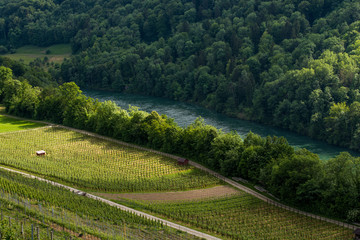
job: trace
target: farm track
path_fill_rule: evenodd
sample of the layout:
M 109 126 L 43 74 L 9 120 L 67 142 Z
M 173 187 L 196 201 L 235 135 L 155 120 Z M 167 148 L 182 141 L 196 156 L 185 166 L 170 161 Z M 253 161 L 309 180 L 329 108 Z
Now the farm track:
M 360 227 L 355 225 L 346 223 L 328 218 L 320 216 L 293 208 L 271 199 L 253 190 L 230 179 L 223 176 L 218 173 L 207 168 L 193 161 L 189 161 L 189 164 L 210 174 L 227 183 L 232 186 L 249 194 L 261 200 L 273 205 L 295 213 L 301 214 L 309 217 L 341 226 L 350 229 L 355 229 Z M 62 125 L 54 124 L 47 122 L 34 120 L 30 119 L 26 119 L 10 115 L 4 114 L 0 114 L 9 117 L 31 121 L 50 125 L 50 126 L 63 128 L 69 130 L 81 133 L 86 135 L 91 136 L 109 141 L 120 144 L 124 146 L 130 147 L 155 153 L 161 155 L 169 157 L 174 159 L 178 159 L 179 157 L 171 154 L 165 153 L 131 144 L 118 140 L 82 130 L 76 129 Z M 174 226 L 167 224 L 175 224 L 165 220 L 161 219 L 139 211 L 117 204 L 110 201 L 90 194 L 85 195 L 89 197 L 101 201 L 105 202 L 113 206 L 119 205 L 119 209 L 120 208 L 126 211 L 135 211 L 134 213 L 144 214 L 143 216 L 162 221 L 166 225 L 187 232 L 196 236 L 195 232 L 203 234 L 203 233 L 184 227 L 178 224 Z M 75 193 L 80 191 L 70 187 L 54 182 L 31 175 L 10 169 L 2 167 L 0 168 L 11 171 L 15 172 L 50 183 L 54 185 L 61 186 L 71 190 L 73 189 Z M 207 235 L 211 238 L 200 236 L 207 239 L 220 239 L 209 235 Z M 182 229 L 188 229 L 188 231 Z
M 221 239 L 189 228 L 160 218 L 151 215 L 131 208 L 125 206 L 120 204 L 115 203 L 106 199 L 93 195 L 71 187 L 52 181 L 42 178 L 29 174 L 19 171 L 3 167 L 0 166 L 0 169 L 6 170 L 12 172 L 17 173 L 29 178 L 35 179 L 60 187 L 67 189 L 76 194 L 90 198 L 99 201 L 103 202 L 111 206 L 115 207 L 124 211 L 132 213 L 136 215 L 144 217 L 148 219 L 156 221 L 161 222 L 166 226 L 191 234 L 200 238 L 212 240 L 219 240 Z

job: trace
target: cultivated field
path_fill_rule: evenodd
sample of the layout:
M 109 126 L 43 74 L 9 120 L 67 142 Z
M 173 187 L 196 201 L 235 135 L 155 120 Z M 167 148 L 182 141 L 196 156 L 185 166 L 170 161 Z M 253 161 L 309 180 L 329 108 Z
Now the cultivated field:
M 25 131 L 15 131 L 0 133 L 0 164 L 5 165 L 35 173 L 91 191 L 120 203 L 137 209 L 146 211 L 226 239 L 337 239 L 345 240 L 353 238 L 352 230 L 291 212 L 266 203 L 250 195 L 223 185 L 219 180 L 191 166 L 179 166 L 175 160 L 153 153 L 119 145 L 105 140 L 64 129 L 48 126 Z M 64 224 L 64 218 L 69 229 L 80 226 L 82 230 L 96 236 L 109 236 L 110 232 L 121 238 L 128 234 L 147 239 L 162 239 L 161 235 L 164 231 L 174 239 L 192 238 L 182 233 L 165 230 L 158 224 L 104 205 L 93 200 L 75 195 L 66 190 L 57 188 L 31 179 L 26 179 L 0 170 L 0 198 L 11 200 L 5 193 L 15 194 L 18 203 L 27 209 L 26 198 L 32 209 L 54 222 L 55 226 Z M 11 118 L 3 118 L 3 125 L 0 124 L 0 131 L 6 128 L 6 124 L 11 123 L 15 126 L 22 125 L 13 123 Z M 36 150 L 45 150 L 47 154 L 43 156 L 36 156 Z M 96 225 L 89 225 L 89 215 Z M 58 217 L 51 220 L 58 212 Z M 219 189 L 219 195 L 214 190 Z M 18 126 L 18 130 L 25 129 Z
M 193 201 L 175 201 L 171 203 L 127 200 L 124 199 L 116 202 L 140 209 L 143 209 L 175 221 L 182 222 L 201 229 L 203 231 L 215 234 L 227 239 L 251 239 L 255 240 L 262 239 L 292 239 L 297 240 L 312 239 L 316 240 L 321 239 L 335 239 L 348 240 L 353 239 L 353 231 L 336 225 L 321 221 L 279 208 L 262 201 L 248 194 L 239 191 L 237 195 L 227 197 Z
M 78 187 L 95 191 L 120 192 L 138 192 L 179 191 L 206 188 L 221 184 L 220 180 L 191 166 L 179 166 L 175 160 L 149 152 L 123 146 L 110 142 L 71 131 L 59 128 L 48 127 L 29 131 L 0 134 L 0 164 L 6 165 L 42 175 L 74 185 Z M 37 150 L 45 150 L 47 154 L 43 156 L 36 156 Z
M 37 239 L 37 234 L 36 227 L 39 227 L 40 239 L 45 239 L 50 240 L 50 232 L 54 231 L 54 239 L 74 239 L 81 235 L 81 239 L 90 239 L 94 240 L 107 239 L 172 239 L 176 240 L 189 239 L 197 239 L 196 237 L 164 226 L 157 222 L 148 220 L 128 212 L 126 212 L 95 200 L 74 194 L 67 190 L 34 179 L 30 179 L 14 173 L 0 170 L 0 206 L 1 214 L 0 229 L 4 240 L 7 227 L 11 225 L 11 233 L 13 237 L 5 239 Z M 31 238 L 31 226 L 33 224 L 34 238 Z M 21 234 L 21 224 L 23 222 L 24 234 Z
M 3 55 L 10 58 L 14 60 L 20 60 L 24 61 L 24 63 L 28 64 L 38 58 L 42 59 L 47 56 L 49 62 L 60 63 L 64 60 L 64 58 L 70 57 L 71 53 L 71 48 L 70 44 L 59 44 L 48 47 L 40 47 L 28 45 L 29 46 L 24 46 L 15 50 L 17 51 L 13 54 L 9 54 Z M 48 55 L 47 53 L 48 50 Z
M 214 198 L 233 195 L 238 193 L 238 190 L 229 186 L 222 185 L 224 186 L 217 186 L 209 188 L 193 190 L 172 192 L 143 193 L 122 193 L 118 194 L 106 193 L 94 193 L 97 195 L 108 199 L 119 200 L 124 199 L 122 198 L 135 200 L 154 201 L 166 202 L 173 201 L 188 201 L 202 199 Z

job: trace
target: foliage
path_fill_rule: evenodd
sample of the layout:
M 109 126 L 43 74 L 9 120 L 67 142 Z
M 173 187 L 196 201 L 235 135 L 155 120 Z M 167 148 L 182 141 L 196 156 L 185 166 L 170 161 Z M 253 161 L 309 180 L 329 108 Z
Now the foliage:
M 144 94 L 169 98 L 182 101 L 194 102 L 232 116 L 238 116 L 277 126 L 335 144 L 359 150 L 359 110 L 354 106 L 351 116 L 335 116 L 339 113 L 331 110 L 332 106 L 344 103 L 348 107 L 360 101 L 359 88 L 360 17 L 356 13 L 360 8 L 359 2 L 342 0 L 336 1 L 281 1 L 273 0 L 259 1 L 235 0 L 183 1 L 109 1 L 105 0 L 27 1 L 18 0 L 0 2 L 0 50 L 14 52 L 16 48 L 25 51 L 30 44 L 45 49 L 55 44 L 70 45 L 74 54 L 60 65 L 46 66 L 48 72 L 59 82 L 75 82 L 81 87 Z M 34 78 L 27 77 L 31 83 L 47 78 L 39 74 Z M 44 65 L 39 60 L 34 62 L 34 67 Z M 344 119 L 351 119 L 348 124 Z
M 49 87 L 53 87 L 57 85 L 55 81 L 51 75 L 47 72 L 40 68 L 36 66 L 31 66 L 25 65 L 25 64 L 18 61 L 13 60 L 7 57 L 4 57 L 0 56 L 0 66 L 3 67 L 7 68 L 12 70 L 12 75 L 10 74 L 13 77 L 23 82 L 26 81 L 32 85 L 32 86 Z M 2 99 L 1 96 L 1 91 L 0 94 L 0 100 Z M 1 81 L 0 83 L 0 87 L 2 88 Z

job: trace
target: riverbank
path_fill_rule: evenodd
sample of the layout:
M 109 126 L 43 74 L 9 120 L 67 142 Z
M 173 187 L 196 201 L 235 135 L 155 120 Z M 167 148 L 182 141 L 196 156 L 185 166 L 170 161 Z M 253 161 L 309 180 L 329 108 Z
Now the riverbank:
M 360 153 L 344 148 L 331 145 L 321 141 L 312 139 L 309 137 L 301 135 L 275 127 L 270 126 L 257 123 L 242 119 L 229 117 L 204 108 L 197 105 L 179 102 L 173 100 L 154 97 L 131 94 L 127 94 L 105 91 L 83 90 L 83 92 L 86 96 L 103 101 L 111 100 L 124 109 L 128 109 L 131 106 L 137 106 L 142 110 L 148 112 L 155 111 L 160 114 L 164 114 L 176 121 L 179 126 L 185 127 L 191 124 L 199 117 L 203 118 L 206 123 L 226 132 L 236 131 L 243 139 L 250 131 L 263 137 L 270 136 L 284 136 L 292 147 L 296 149 L 305 148 L 319 155 L 320 159 L 327 160 L 336 156 L 345 151 L 349 152 L 355 156 L 360 156 Z

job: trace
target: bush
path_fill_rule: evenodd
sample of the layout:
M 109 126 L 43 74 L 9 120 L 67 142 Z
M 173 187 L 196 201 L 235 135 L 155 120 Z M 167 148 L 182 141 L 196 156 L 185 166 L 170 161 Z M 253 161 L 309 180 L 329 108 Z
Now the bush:
M 1 45 L 0 46 L 0 54 L 4 54 L 8 53 L 8 50 L 5 46 Z

